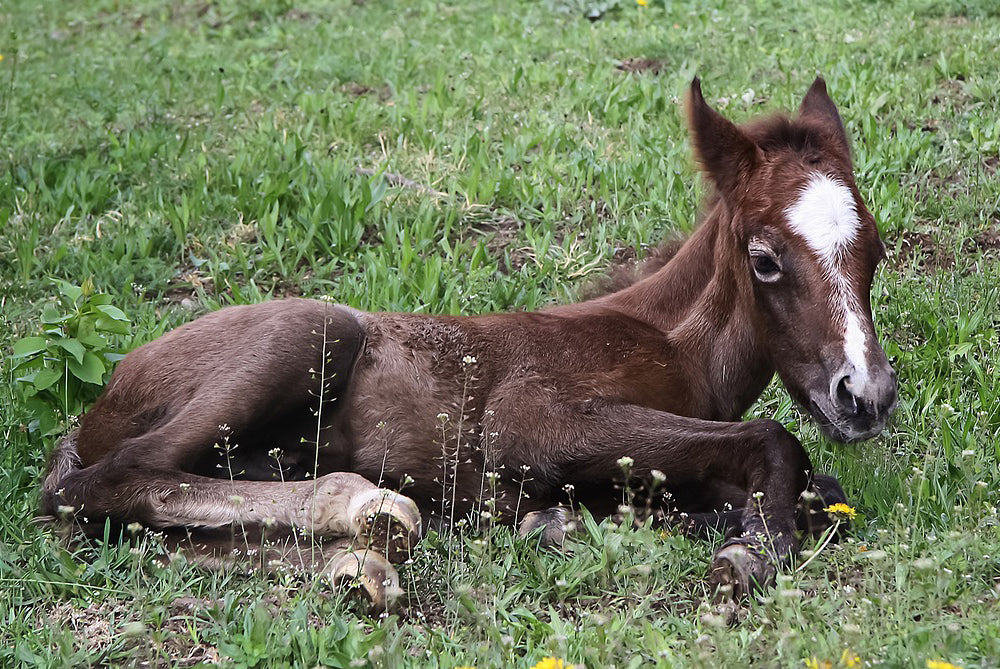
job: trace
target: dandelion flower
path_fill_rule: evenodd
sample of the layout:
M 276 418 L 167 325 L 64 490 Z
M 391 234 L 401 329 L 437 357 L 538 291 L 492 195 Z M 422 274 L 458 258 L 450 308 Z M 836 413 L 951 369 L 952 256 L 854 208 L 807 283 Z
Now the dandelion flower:
M 568 665 L 561 659 L 553 657 L 546 657 L 532 667 L 532 669 L 572 669 L 572 665 Z
M 856 516 L 856 510 L 852 507 L 844 503 L 837 503 L 822 509 L 826 512 L 834 516 L 838 520 L 853 520 Z
M 963 669 L 962 667 L 953 664 L 946 661 L 940 660 L 927 660 L 926 665 L 928 669 Z
M 644 7 L 648 5 L 648 0 L 636 0 L 636 4 L 639 6 Z
M 841 664 L 848 669 L 854 669 L 861 666 L 861 659 L 856 653 L 849 649 L 845 649 L 841 656 Z

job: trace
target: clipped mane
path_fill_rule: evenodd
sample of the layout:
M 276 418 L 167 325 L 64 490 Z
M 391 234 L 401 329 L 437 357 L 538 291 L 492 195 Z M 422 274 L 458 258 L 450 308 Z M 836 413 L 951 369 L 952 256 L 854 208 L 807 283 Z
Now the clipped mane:
M 785 149 L 807 156 L 823 153 L 831 142 L 831 133 L 829 128 L 810 119 L 800 117 L 792 119 L 782 113 L 740 125 L 740 129 L 765 153 Z
M 631 260 L 616 264 L 610 267 L 606 274 L 586 283 L 580 292 L 581 298 L 585 300 L 589 300 L 612 294 L 624 289 L 654 274 L 669 262 L 677 254 L 685 240 L 667 239 L 651 250 L 644 258 Z
M 831 141 L 830 129 L 812 120 L 803 118 L 792 118 L 783 114 L 777 114 L 740 125 L 740 129 L 764 152 L 791 150 L 808 158 L 822 154 Z M 673 258 L 684 243 L 683 239 L 669 238 L 657 246 L 644 259 L 628 261 L 613 265 L 606 274 L 587 283 L 579 293 L 584 300 L 594 299 L 620 291 L 654 274 Z M 705 211 L 709 211 L 717 200 L 718 195 L 713 188 L 706 201 Z

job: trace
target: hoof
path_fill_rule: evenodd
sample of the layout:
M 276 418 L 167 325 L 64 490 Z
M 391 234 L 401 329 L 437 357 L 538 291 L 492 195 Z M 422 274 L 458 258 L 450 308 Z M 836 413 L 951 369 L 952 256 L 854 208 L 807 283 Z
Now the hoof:
M 381 553 L 392 563 L 400 563 L 409 558 L 411 549 L 421 538 L 421 516 L 415 503 L 409 498 L 394 492 L 381 489 L 376 489 L 359 495 L 352 499 L 350 516 L 355 529 L 356 538 L 359 543 Z
M 735 542 L 724 546 L 716 552 L 711 566 L 710 583 L 716 594 L 716 602 L 739 601 L 754 593 L 770 587 L 774 582 L 776 575 L 775 567 L 763 552 L 749 544 Z
M 540 529 L 539 539 L 540 543 L 543 547 L 558 547 L 563 545 L 568 535 L 575 531 L 576 524 L 570 511 L 564 507 L 558 506 L 543 510 L 530 512 L 523 517 L 520 523 L 518 533 L 521 538 L 525 537 Z
M 382 612 L 389 608 L 402 592 L 400 587 L 398 574 L 395 569 L 384 556 L 372 550 L 356 550 L 342 553 L 333 559 L 329 566 L 327 574 L 337 590 L 347 590 L 348 594 L 358 597 L 369 605 L 374 612 Z
M 796 519 L 797 529 L 810 535 L 818 540 L 828 528 L 833 525 L 833 519 L 822 509 L 837 503 L 847 503 L 847 498 L 837 479 L 829 475 L 816 474 L 809 490 L 802 493 L 796 511 Z M 842 522 L 834 538 L 837 542 L 844 537 L 849 526 L 848 522 Z

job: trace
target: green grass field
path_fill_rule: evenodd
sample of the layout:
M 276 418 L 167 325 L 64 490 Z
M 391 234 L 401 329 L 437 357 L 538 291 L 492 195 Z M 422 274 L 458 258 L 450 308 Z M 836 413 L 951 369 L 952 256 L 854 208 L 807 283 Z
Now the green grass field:
M 929 659 L 966 667 L 1000 667 L 1000 382 L 1000 159 L 1000 6 L 993 0 L 719 1 L 649 0 L 480 2 L 279 0 L 28 2 L 0 4 L 0 348 L 5 358 L 0 389 L 0 666 L 185 666 L 217 661 L 237 667 L 531 667 L 547 656 L 588 667 L 926 667 Z M 854 142 L 857 180 L 890 250 L 873 289 L 877 327 L 900 376 L 901 405 L 888 432 L 869 443 L 845 448 L 824 440 L 775 383 L 751 413 L 780 420 L 799 436 L 820 469 L 837 474 L 860 514 L 849 540 L 827 550 L 727 623 L 710 609 L 706 581 L 711 545 L 655 531 L 589 523 L 563 554 L 544 552 L 504 531 L 428 538 L 400 575 L 408 594 L 393 614 L 376 619 L 317 580 L 200 570 L 182 562 L 163 567 L 155 538 L 111 539 L 67 551 L 49 530 L 32 523 L 45 456 L 74 414 L 92 400 L 114 356 L 210 309 L 286 295 L 325 295 L 363 309 L 462 313 L 535 308 L 571 299 L 611 264 L 693 228 L 704 187 L 694 173 L 678 99 L 697 72 L 711 102 L 736 121 L 797 104 L 817 73 L 824 74 Z M 31 335 L 51 343 L 45 374 L 23 383 L 27 347 L 13 342 Z M 77 297 L 73 285 L 108 297 Z M 606 12 L 592 23 L 584 15 L 597 6 Z

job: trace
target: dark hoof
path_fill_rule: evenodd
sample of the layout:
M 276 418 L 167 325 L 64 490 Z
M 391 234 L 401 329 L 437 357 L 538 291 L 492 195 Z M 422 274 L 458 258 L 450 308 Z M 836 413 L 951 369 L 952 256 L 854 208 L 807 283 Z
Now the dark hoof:
M 754 593 L 769 588 L 775 581 L 776 569 L 763 551 L 746 543 L 735 542 L 725 545 L 717 551 L 713 559 L 710 576 L 710 584 L 715 592 L 716 602 L 739 601 Z
M 834 523 L 833 519 L 823 510 L 828 507 L 840 503 L 847 503 L 846 495 L 835 477 L 827 475 L 815 474 L 810 488 L 801 495 L 796 513 L 797 529 L 808 534 L 817 539 Z M 844 536 L 849 526 L 849 522 L 842 522 L 833 540 L 837 542 Z
M 357 542 L 382 554 L 392 563 L 400 563 L 409 558 L 411 550 L 421 537 L 421 517 L 415 503 L 409 498 L 394 492 L 381 489 L 377 489 L 362 495 L 352 503 L 352 521 L 355 525 Z
M 563 545 L 567 536 L 576 530 L 576 523 L 569 509 L 558 506 L 543 510 L 530 512 L 524 516 L 520 523 L 518 534 L 522 537 L 526 537 L 539 530 L 539 542 L 544 547 L 559 547 Z

